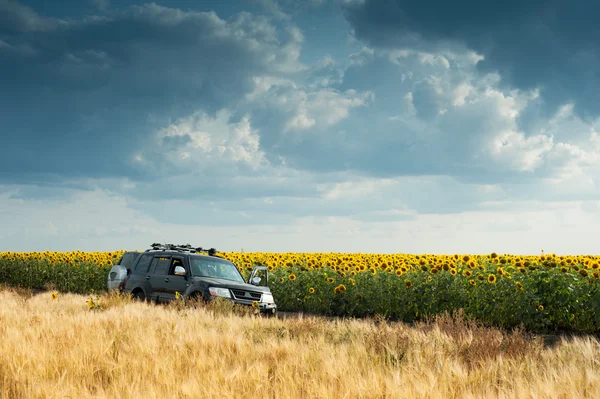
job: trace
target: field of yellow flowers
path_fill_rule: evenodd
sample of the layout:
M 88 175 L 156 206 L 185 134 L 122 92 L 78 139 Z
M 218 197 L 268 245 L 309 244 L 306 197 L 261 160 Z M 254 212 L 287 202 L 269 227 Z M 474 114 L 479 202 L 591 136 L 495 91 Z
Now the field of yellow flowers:
M 487 324 L 510 328 L 523 325 L 529 330 L 542 331 L 562 329 L 593 332 L 600 330 L 600 256 L 585 255 L 571 256 L 559 256 L 552 254 L 525 256 L 489 254 L 483 255 L 454 254 L 449 255 L 305 253 L 258 253 L 224 252 L 217 254 L 232 261 L 246 277 L 255 265 L 266 265 L 270 272 L 270 286 L 281 311 L 298 311 L 324 315 L 357 317 L 379 315 L 394 320 L 409 322 L 461 309 L 467 317 Z M 73 252 L 0 253 L 0 283 L 35 289 L 52 289 L 64 292 L 85 293 L 105 291 L 108 271 L 124 252 Z

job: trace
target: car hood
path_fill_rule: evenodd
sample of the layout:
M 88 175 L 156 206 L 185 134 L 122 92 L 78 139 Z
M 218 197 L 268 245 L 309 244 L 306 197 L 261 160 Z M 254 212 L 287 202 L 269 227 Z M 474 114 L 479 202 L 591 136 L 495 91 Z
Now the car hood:
M 202 281 L 206 282 L 212 286 L 233 289 L 245 290 L 259 292 L 265 292 L 270 293 L 270 288 L 262 286 L 257 286 L 250 284 L 246 283 L 242 283 L 229 280 L 209 277 L 194 277 L 194 281 Z

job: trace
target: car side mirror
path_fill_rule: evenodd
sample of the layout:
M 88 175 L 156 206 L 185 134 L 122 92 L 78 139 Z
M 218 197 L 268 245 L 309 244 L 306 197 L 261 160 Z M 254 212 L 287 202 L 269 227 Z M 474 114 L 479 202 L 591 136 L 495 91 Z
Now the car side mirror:
M 256 276 L 251 279 L 251 284 L 256 285 L 258 285 L 261 281 L 262 280 L 261 277 Z
M 184 267 L 180 266 L 176 266 L 174 270 L 174 274 L 180 276 L 186 276 L 186 271 Z

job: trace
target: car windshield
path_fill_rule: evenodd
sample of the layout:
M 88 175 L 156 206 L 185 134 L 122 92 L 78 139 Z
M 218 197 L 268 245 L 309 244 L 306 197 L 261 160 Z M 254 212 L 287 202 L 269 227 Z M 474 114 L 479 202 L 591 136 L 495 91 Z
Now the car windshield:
M 192 275 L 200 277 L 209 277 L 235 281 L 238 282 L 245 282 L 242 276 L 234 264 L 225 260 L 212 259 L 208 259 L 194 256 L 190 256 L 190 263 Z

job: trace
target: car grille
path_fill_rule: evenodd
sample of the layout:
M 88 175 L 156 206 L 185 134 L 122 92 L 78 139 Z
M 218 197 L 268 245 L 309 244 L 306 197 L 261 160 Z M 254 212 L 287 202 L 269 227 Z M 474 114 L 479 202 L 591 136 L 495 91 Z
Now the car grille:
M 235 299 L 241 300 L 260 301 L 262 294 L 257 292 L 253 292 L 240 290 L 231 290 Z

